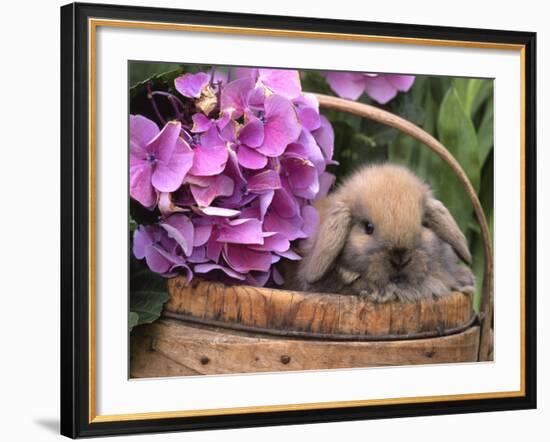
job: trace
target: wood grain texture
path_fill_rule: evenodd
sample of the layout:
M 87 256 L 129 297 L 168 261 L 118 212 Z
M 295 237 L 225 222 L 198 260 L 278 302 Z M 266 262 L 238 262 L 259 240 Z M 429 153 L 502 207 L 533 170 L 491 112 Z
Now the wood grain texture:
M 477 361 L 479 342 L 479 326 L 474 326 L 461 333 L 437 338 L 383 342 L 332 342 L 269 337 L 200 326 L 193 326 L 177 320 L 161 319 L 155 323 L 138 327 L 132 337 L 131 350 L 131 378 L 262 372 L 405 365 L 466 362 Z
M 383 336 L 388 335 L 408 335 L 421 332 L 451 329 L 465 325 L 472 317 L 472 296 L 455 292 L 438 299 L 427 299 L 412 303 L 397 302 L 381 304 L 371 302 L 362 297 L 347 295 L 310 293 L 244 286 L 227 286 L 220 283 L 203 281 L 195 279 L 189 286 L 183 276 L 168 280 L 168 289 L 171 297 L 165 307 L 165 312 L 170 312 L 205 321 L 211 321 L 274 330 L 330 334 Z

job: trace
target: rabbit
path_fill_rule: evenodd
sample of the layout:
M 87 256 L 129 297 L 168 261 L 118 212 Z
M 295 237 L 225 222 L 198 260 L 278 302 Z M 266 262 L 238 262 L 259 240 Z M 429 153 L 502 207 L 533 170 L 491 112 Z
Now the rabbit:
M 465 237 L 446 207 L 434 197 L 429 186 L 404 166 L 391 163 L 363 166 L 342 183 L 338 188 L 315 204 L 319 214 L 319 223 L 314 233 L 299 246 L 299 253 L 302 257 L 286 275 L 287 279 L 286 288 L 303 291 L 339 293 L 364 297 L 373 302 L 406 301 L 412 302 L 423 298 L 438 297 L 454 291 L 473 294 L 475 281 L 470 268 L 458 262 L 458 257 L 470 266 L 471 258 Z

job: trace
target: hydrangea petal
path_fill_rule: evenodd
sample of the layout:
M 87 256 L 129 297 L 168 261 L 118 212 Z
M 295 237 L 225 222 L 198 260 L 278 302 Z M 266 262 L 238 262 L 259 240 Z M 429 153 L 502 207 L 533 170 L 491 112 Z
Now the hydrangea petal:
M 144 147 L 154 138 L 158 135 L 159 129 L 156 123 L 149 119 L 141 115 L 130 115 L 129 127 L 130 141 L 135 143 L 140 146 Z
M 295 216 L 299 213 L 299 205 L 295 198 L 287 187 L 284 184 L 280 189 L 276 190 L 271 207 L 281 216 L 285 218 L 291 218 Z
M 195 226 L 193 247 L 199 247 L 205 245 L 208 241 L 212 233 L 213 226 L 210 224 Z
M 195 133 L 199 133 L 206 132 L 212 125 L 213 124 L 210 118 L 206 117 L 203 113 L 197 113 L 192 116 L 193 125 L 191 129 L 191 132 Z
M 331 160 L 333 156 L 334 146 L 334 131 L 331 124 L 328 119 L 324 116 L 320 114 L 320 127 L 311 133 L 322 150 L 327 160 Z
M 284 252 L 288 250 L 290 246 L 290 242 L 283 234 L 279 233 L 275 233 L 274 235 L 264 238 L 264 245 L 251 245 L 250 248 L 254 250 L 258 250 L 280 252 Z
M 264 168 L 267 164 L 268 160 L 266 156 L 262 154 L 255 150 L 243 145 L 238 147 L 237 153 L 238 163 L 242 166 L 249 169 L 256 170 Z
M 178 189 L 181 185 L 186 175 L 192 167 L 193 163 L 194 153 L 183 139 L 177 138 L 176 147 L 172 155 L 167 162 L 159 160 L 152 175 L 151 181 L 154 187 L 161 192 L 172 192 Z
M 219 235 L 217 241 L 225 243 L 244 244 L 264 244 L 264 239 L 262 235 L 262 222 L 256 219 L 247 219 L 245 220 L 236 220 L 230 221 L 219 226 Z
M 275 191 L 269 191 L 264 193 L 259 196 L 259 202 L 260 218 L 263 222 L 264 217 L 267 212 L 267 211 L 273 200 L 275 193 Z
M 202 213 L 209 216 L 222 217 L 232 217 L 240 214 L 241 212 L 238 210 L 231 209 L 219 207 L 210 206 L 208 207 L 204 207 L 196 210 Z
M 248 108 L 258 111 L 262 111 L 263 109 L 266 96 L 266 92 L 264 88 L 260 87 L 255 87 L 250 93 L 248 97 Z
M 289 99 L 293 99 L 299 96 L 301 92 L 301 85 L 298 71 L 285 69 L 258 69 L 258 80 L 267 87 L 274 93 Z
M 249 272 L 246 276 L 246 283 L 249 285 L 260 287 L 264 286 L 270 278 L 271 273 L 272 272 L 269 271 L 265 272 Z
M 166 231 L 170 238 L 174 239 L 182 248 L 182 249 L 187 256 L 190 253 L 192 245 L 188 243 L 185 237 L 182 233 L 178 231 L 178 229 L 166 223 L 161 223 L 160 226 Z
M 402 92 L 407 92 L 413 85 L 415 80 L 415 76 L 411 75 L 390 75 L 392 74 L 386 76 L 390 84 L 398 90 Z
M 248 103 L 248 98 L 251 92 L 254 88 L 255 80 L 248 77 L 240 78 L 229 83 L 222 89 L 220 100 L 220 108 L 221 112 L 226 113 L 233 119 L 237 119 L 242 116 Z
M 223 247 L 223 243 L 217 241 L 218 233 L 215 231 L 213 231 L 207 243 L 206 248 L 206 255 L 212 262 L 217 263 L 219 260 Z
M 315 110 L 319 113 L 319 103 L 317 97 L 312 93 L 303 93 L 293 100 L 293 102 L 298 108 L 307 107 L 311 108 Z
M 192 253 L 187 257 L 187 261 L 190 263 L 199 264 L 206 263 L 210 260 L 209 259 L 206 255 L 206 246 L 204 245 L 200 247 L 194 247 Z
M 313 135 L 307 130 L 303 129 L 298 141 L 290 144 L 287 148 L 285 154 L 293 154 L 310 161 L 315 165 L 320 174 L 326 168 L 326 162 L 323 154 Z
M 264 126 L 260 119 L 252 114 L 249 114 L 247 123 L 243 127 L 240 132 L 239 137 L 240 142 L 248 146 L 254 148 L 258 147 L 263 143 L 264 139 Z
M 212 177 L 203 177 L 208 178 L 206 186 L 191 185 L 190 188 L 192 194 L 197 204 L 204 207 L 208 206 L 213 202 L 215 198 L 222 196 L 232 196 L 234 189 L 234 183 L 232 179 L 224 175 L 219 175 Z
M 151 184 L 152 168 L 147 162 L 131 168 L 130 173 L 130 181 L 129 185 L 130 189 L 130 196 L 146 208 L 151 208 L 156 204 L 157 198 L 157 194 Z
M 211 147 L 205 147 L 200 145 L 194 148 L 194 158 L 193 165 L 189 171 L 192 175 L 203 176 L 212 176 L 221 173 L 224 169 L 228 159 L 228 152 L 226 147 L 222 145 Z
M 327 82 L 331 88 L 338 96 L 352 100 L 356 100 L 365 92 L 365 77 L 362 73 L 342 72 L 327 72 L 325 75 Z
M 212 263 L 206 263 L 204 264 L 199 264 L 194 267 L 194 271 L 197 273 L 208 273 L 214 270 L 220 270 L 230 277 L 240 280 L 245 280 L 245 276 L 237 272 L 236 272 L 229 268 L 218 264 Z
M 328 194 L 336 179 L 334 175 L 330 173 L 325 171 L 319 177 L 319 191 L 315 199 L 319 199 L 324 197 Z
M 210 81 L 210 75 L 204 72 L 200 72 L 195 74 L 189 73 L 180 76 L 175 79 L 175 87 L 178 92 L 184 96 L 191 98 L 200 98 L 203 89 L 207 86 Z
M 301 129 L 295 109 L 292 103 L 287 99 L 279 95 L 271 95 L 265 99 L 265 108 L 266 122 L 264 126 L 264 142 L 257 150 L 270 157 L 277 157 L 283 153 L 288 144 L 296 140 L 300 136 Z
M 171 278 L 176 276 L 181 273 L 177 272 L 174 272 L 174 270 L 182 268 L 186 271 L 185 272 L 186 280 L 187 284 L 190 284 L 194 276 L 192 271 L 189 266 L 183 263 L 181 263 L 174 265 L 170 270 L 171 273 L 161 275 L 167 278 Z
M 188 217 L 182 214 L 174 214 L 165 220 L 160 226 L 165 229 L 169 237 L 174 239 L 179 244 L 186 255 L 191 254 L 194 240 L 193 241 L 194 233 L 194 225 Z
M 217 127 L 213 124 L 210 128 L 201 134 L 200 139 L 199 145 L 205 148 L 215 147 L 220 146 L 225 144 L 225 143 L 221 136 Z
M 287 174 L 289 183 L 294 192 L 299 189 L 306 189 L 317 179 L 318 175 L 316 168 L 311 161 L 298 157 L 286 156 L 282 162 L 283 165 Z
M 377 77 L 366 77 L 365 88 L 368 95 L 374 100 L 381 104 L 385 104 L 395 97 L 397 94 L 397 90 L 388 80 L 386 76 L 381 75 Z
M 284 252 L 277 252 L 280 256 L 293 261 L 301 260 L 302 258 L 301 256 L 291 249 L 288 250 Z
M 160 161 L 168 162 L 170 159 L 173 153 L 181 131 L 181 123 L 173 121 L 169 121 L 163 128 L 147 145 L 147 150 L 155 156 Z
M 230 74 L 231 78 L 235 79 L 246 78 L 252 78 L 255 82 L 258 76 L 258 68 L 242 67 L 231 68 Z
M 264 252 L 252 250 L 246 246 L 234 244 L 227 244 L 223 250 L 224 258 L 232 269 L 241 273 L 247 273 L 254 270 L 267 272 L 270 269 L 272 261 L 271 254 L 268 252 Z
M 310 107 L 306 107 L 298 109 L 298 116 L 299 120 L 303 127 L 311 131 L 319 128 L 321 123 L 320 122 L 320 116 L 318 110 Z
M 146 255 L 147 247 L 153 244 L 153 240 L 146 227 L 144 226 L 140 226 L 134 231 L 133 240 L 133 250 L 134 256 L 138 259 L 143 259 Z
M 281 188 L 281 183 L 279 174 L 273 170 L 269 169 L 261 172 L 249 178 L 247 187 L 248 191 L 256 193 L 263 193 L 268 191 L 277 189 Z
M 148 252 L 145 257 L 148 267 L 154 272 L 161 274 L 165 273 L 171 269 L 173 263 L 165 257 L 157 247 L 150 246 Z
M 282 234 L 291 241 L 300 238 L 304 238 L 305 234 L 301 229 L 303 224 L 303 220 L 300 215 L 290 218 L 284 218 L 272 211 L 267 213 L 264 219 L 264 229 L 267 231 L 277 232 Z
M 228 141 L 232 143 L 235 143 L 237 139 L 237 130 L 238 126 L 239 126 L 237 122 L 233 120 L 231 120 L 219 131 L 221 139 L 225 142 L 226 141 Z
M 148 153 L 145 147 L 140 145 L 132 140 L 130 142 L 130 152 L 129 159 L 130 167 L 138 166 L 147 161 Z

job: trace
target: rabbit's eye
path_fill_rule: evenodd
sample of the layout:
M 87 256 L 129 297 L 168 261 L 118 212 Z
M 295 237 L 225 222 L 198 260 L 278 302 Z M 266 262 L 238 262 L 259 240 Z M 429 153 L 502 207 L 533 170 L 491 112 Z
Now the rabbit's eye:
M 429 228 L 429 223 L 425 220 L 422 221 L 422 226 L 426 228 Z
M 374 226 L 370 221 L 366 221 L 363 223 L 364 227 L 365 233 L 369 235 L 372 235 L 374 231 Z

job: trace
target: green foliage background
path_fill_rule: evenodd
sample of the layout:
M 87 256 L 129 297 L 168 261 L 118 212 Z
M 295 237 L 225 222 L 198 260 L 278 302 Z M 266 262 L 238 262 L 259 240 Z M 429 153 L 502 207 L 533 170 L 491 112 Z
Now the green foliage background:
M 493 80 L 487 79 L 417 76 L 413 87 L 406 93 L 400 93 L 386 105 L 382 106 L 374 102 L 365 94 L 358 100 L 386 109 L 418 125 L 438 139 L 460 163 L 477 192 L 485 212 L 492 234 L 493 228 Z M 484 260 L 480 231 L 469 200 L 458 180 L 450 168 L 433 153 L 419 142 L 395 130 L 368 120 L 339 112 L 322 110 L 333 125 L 335 132 L 335 159 L 341 164 L 329 168 L 340 180 L 362 164 L 383 161 L 390 161 L 406 165 L 431 185 L 435 194 L 450 210 L 468 239 L 473 258 L 473 268 L 478 283 L 474 306 L 479 309 Z M 184 72 L 195 72 L 202 69 L 209 70 L 210 66 L 187 66 L 174 64 L 136 62 L 130 64 L 129 77 L 131 102 L 129 111 L 154 117 L 146 98 L 146 82 L 151 81 L 159 88 L 172 88 L 174 78 Z M 156 319 L 167 297 L 162 279 L 148 271 L 144 264 L 132 259 L 130 310 L 130 327 Z M 311 71 L 301 71 L 302 87 L 304 91 L 334 95 L 319 72 Z

